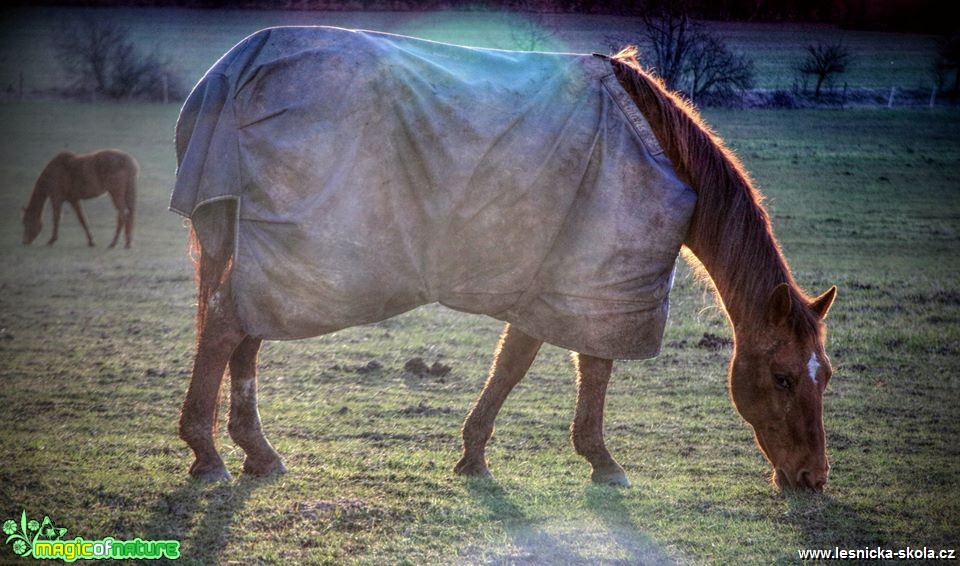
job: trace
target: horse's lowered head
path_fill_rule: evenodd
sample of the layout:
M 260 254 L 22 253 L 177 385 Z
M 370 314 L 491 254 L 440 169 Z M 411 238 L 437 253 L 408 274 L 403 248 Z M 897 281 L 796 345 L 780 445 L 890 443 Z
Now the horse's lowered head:
M 733 359 L 730 366 L 729 383 L 731 398 L 740 415 L 753 427 L 757 443 L 774 468 L 773 481 L 781 488 L 821 491 L 827 480 L 829 469 L 823 420 L 823 395 L 832 374 L 830 362 L 824 350 L 825 328 L 823 322 L 836 296 L 836 287 L 832 287 L 821 296 L 809 301 L 792 291 L 790 285 L 782 284 L 774 289 L 765 307 L 765 320 L 753 327 L 737 328 Z
M 23 231 L 22 242 L 25 246 L 31 244 L 36 238 L 42 230 L 42 222 L 40 214 L 34 215 L 29 214 L 26 207 L 23 207 L 21 211 L 21 216 L 24 229 Z

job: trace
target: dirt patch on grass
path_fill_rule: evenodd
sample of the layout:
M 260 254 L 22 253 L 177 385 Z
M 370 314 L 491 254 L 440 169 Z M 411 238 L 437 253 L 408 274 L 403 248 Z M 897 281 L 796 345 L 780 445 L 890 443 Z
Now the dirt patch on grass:
M 415 357 L 408 360 L 404 366 L 404 370 L 409 373 L 422 377 L 432 376 L 437 377 L 442 377 L 446 375 L 451 371 L 451 367 L 440 362 L 436 361 L 429 367 L 421 357 Z
M 442 414 L 447 414 L 451 413 L 452 409 L 451 407 L 435 407 L 428 405 L 425 401 L 421 401 L 416 405 L 410 405 L 400 410 L 399 413 L 405 415 L 413 415 L 432 416 Z
M 731 338 L 721 336 L 710 333 L 704 333 L 702 338 L 698 341 L 697 346 L 704 349 L 713 350 L 720 350 L 732 346 L 733 342 Z
M 949 305 L 960 305 L 960 291 L 956 290 L 944 290 L 933 293 L 926 293 L 912 294 L 905 296 L 906 300 L 912 303 L 922 305 L 928 304 Z
M 351 498 L 338 498 L 330 500 L 297 501 L 290 507 L 293 513 L 311 522 L 317 522 L 330 523 L 332 529 L 347 531 L 351 531 L 368 529 L 400 515 L 392 510 L 372 504 L 366 500 Z
M 354 370 L 357 373 L 361 374 L 365 374 L 374 372 L 379 371 L 383 367 L 381 363 L 377 360 L 371 360 L 365 364 L 355 367 Z

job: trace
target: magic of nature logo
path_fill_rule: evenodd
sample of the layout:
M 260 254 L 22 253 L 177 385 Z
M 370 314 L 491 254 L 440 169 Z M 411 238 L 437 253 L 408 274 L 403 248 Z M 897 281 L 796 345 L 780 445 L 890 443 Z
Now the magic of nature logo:
M 90 540 L 79 537 L 64 539 L 67 529 L 55 525 L 47 515 L 40 521 L 27 518 L 26 511 L 22 511 L 19 521 L 12 519 L 3 522 L 2 528 L 7 544 L 11 544 L 11 549 L 15 555 L 26 558 L 30 557 L 38 559 L 57 559 L 72 563 L 77 560 L 125 559 L 147 560 L 154 559 L 177 559 L 180 555 L 180 542 L 173 540 L 144 540 L 137 538 L 130 540 L 122 540 L 112 537 Z

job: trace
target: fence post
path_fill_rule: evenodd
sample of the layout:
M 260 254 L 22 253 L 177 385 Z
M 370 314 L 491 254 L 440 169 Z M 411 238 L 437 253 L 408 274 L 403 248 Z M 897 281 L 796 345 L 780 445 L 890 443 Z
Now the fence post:
M 891 87 L 890 95 L 889 96 L 887 106 L 888 108 L 892 108 L 893 106 L 894 99 L 896 90 L 896 87 Z
M 937 91 L 937 87 L 935 85 L 932 89 L 930 98 L 929 103 L 929 107 L 932 108 L 935 106 L 935 100 Z

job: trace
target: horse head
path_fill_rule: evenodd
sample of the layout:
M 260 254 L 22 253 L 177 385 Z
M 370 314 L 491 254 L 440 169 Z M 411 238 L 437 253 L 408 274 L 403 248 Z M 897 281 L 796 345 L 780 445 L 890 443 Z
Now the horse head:
M 25 245 L 29 245 L 38 236 L 42 229 L 42 221 L 39 214 L 35 216 L 28 214 L 26 207 L 22 207 L 21 212 L 21 217 L 24 228 L 22 239 L 22 243 Z
M 825 328 L 823 322 L 836 296 L 836 287 L 832 287 L 822 295 L 810 301 L 799 298 L 786 283 L 775 288 L 766 306 L 766 320 L 752 328 L 737 328 L 734 355 L 730 365 L 729 380 L 731 398 L 740 415 L 752 426 L 758 446 L 774 468 L 773 480 L 778 487 L 821 491 L 827 480 L 829 469 L 823 420 L 823 395 L 832 374 L 830 362 L 824 350 Z

